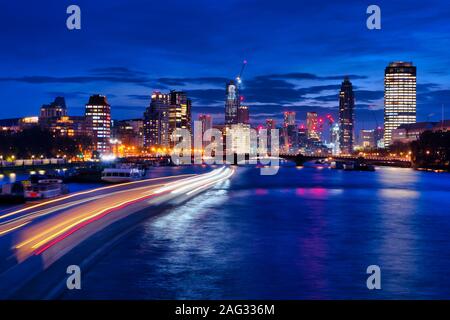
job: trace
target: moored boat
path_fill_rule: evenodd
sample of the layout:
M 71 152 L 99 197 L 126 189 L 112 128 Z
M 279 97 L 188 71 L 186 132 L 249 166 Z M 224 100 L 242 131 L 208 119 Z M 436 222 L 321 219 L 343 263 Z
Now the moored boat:
M 25 199 L 30 200 L 42 199 L 46 199 L 56 197 L 68 193 L 68 188 L 64 185 L 62 180 L 58 179 L 43 179 L 36 182 L 38 183 L 24 183 L 24 195 Z
M 145 174 L 144 170 L 131 166 L 121 166 L 114 168 L 107 168 L 103 170 L 101 179 L 106 182 L 113 183 L 119 183 L 135 181 L 140 180 L 144 178 Z

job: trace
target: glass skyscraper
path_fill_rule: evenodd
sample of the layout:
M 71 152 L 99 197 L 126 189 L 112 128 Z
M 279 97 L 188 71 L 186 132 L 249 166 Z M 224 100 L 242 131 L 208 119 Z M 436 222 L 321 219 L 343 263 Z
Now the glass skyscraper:
M 410 62 L 392 62 L 386 67 L 385 72 L 384 122 L 384 144 L 387 148 L 392 142 L 392 130 L 396 129 L 402 124 L 416 123 L 416 67 Z
M 238 111 L 240 104 L 240 97 L 238 92 L 238 88 L 236 84 L 232 79 L 227 85 L 226 87 L 226 91 L 225 114 L 225 124 L 228 125 L 237 124 L 238 122 Z
M 92 137 L 94 145 L 94 150 L 102 154 L 109 154 L 111 151 L 111 146 L 110 142 L 111 136 L 111 109 L 106 97 L 106 96 L 96 94 L 90 97 L 88 102 L 85 107 L 86 127 L 87 133 Z
M 339 95 L 339 144 L 340 152 L 346 154 L 350 154 L 353 152 L 354 134 L 354 111 L 355 101 L 353 89 L 352 84 L 347 76 L 342 83 L 341 88 Z

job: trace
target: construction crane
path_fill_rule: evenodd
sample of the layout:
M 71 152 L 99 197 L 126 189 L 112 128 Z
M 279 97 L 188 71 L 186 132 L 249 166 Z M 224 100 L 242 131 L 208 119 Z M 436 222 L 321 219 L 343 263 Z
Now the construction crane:
M 333 118 L 331 114 L 329 114 L 325 117 L 328 119 L 329 125 L 331 127 L 335 121 Z
M 321 117 L 319 117 L 318 122 L 318 130 L 321 131 L 322 131 L 325 123 L 324 124 L 324 119 Z M 327 120 L 330 127 L 330 129 L 335 121 L 332 116 L 331 114 L 327 114 L 326 117 Z
M 239 89 L 239 87 L 242 82 L 242 76 L 244 71 L 247 64 L 247 60 L 244 60 L 239 74 L 236 78 L 237 83 L 238 87 Z

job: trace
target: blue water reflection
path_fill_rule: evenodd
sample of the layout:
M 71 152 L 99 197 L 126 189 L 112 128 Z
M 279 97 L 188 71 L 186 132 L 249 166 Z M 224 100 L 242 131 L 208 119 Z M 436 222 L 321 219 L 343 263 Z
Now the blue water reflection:
M 380 168 L 375 172 L 347 172 L 334 170 L 283 166 L 275 176 L 260 176 L 257 168 L 240 168 L 233 178 L 183 205 L 145 222 L 94 266 L 84 277 L 82 291 L 66 293 L 65 298 L 124 299 L 272 299 L 413 298 L 450 298 L 450 175 L 412 171 L 408 169 Z M 382 272 L 382 291 L 369 291 L 366 287 L 366 267 L 373 264 L 380 265 Z

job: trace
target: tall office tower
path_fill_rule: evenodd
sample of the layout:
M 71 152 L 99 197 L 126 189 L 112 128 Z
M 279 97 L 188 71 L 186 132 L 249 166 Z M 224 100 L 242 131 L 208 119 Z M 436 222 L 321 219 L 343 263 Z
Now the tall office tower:
M 340 134 L 340 129 L 339 124 L 335 122 L 335 123 L 332 124 L 330 130 L 330 137 L 332 148 L 332 153 L 333 155 L 337 155 L 340 154 L 340 148 L 339 144 Z
M 308 139 L 316 140 L 319 141 L 320 139 L 319 129 L 318 116 L 316 112 L 307 112 L 306 122 L 306 126 Z
M 170 95 L 156 91 L 152 93 L 150 105 L 147 108 L 144 114 L 144 147 L 151 148 L 168 147 L 170 140 L 169 132 L 170 104 Z
M 86 128 L 87 133 L 92 137 L 94 145 L 93 148 L 101 154 L 109 154 L 111 150 L 110 140 L 111 136 L 111 108 L 107 100 L 106 96 L 96 94 L 91 96 L 85 108 Z
M 416 67 L 410 62 L 392 62 L 385 68 L 385 75 L 384 118 L 384 141 L 385 147 L 389 147 L 392 141 L 392 130 L 396 129 L 402 124 L 416 123 Z
M 285 111 L 284 116 L 283 127 L 281 131 L 281 138 L 283 142 L 282 144 L 282 148 L 284 152 L 291 152 L 297 150 L 297 136 L 298 132 L 296 124 L 296 113 L 293 111 Z
M 179 108 L 179 114 L 172 115 L 180 121 L 176 122 L 175 128 L 179 128 L 188 129 L 191 133 L 191 100 L 187 98 L 186 92 L 173 90 L 170 93 L 170 102 L 171 106 L 177 106 L 173 109 L 178 110 Z
M 67 115 L 67 109 L 64 97 L 56 97 L 54 101 L 54 102 L 51 103 L 47 105 L 43 105 L 41 108 L 40 112 L 39 121 L 44 121 L 48 119 L 55 118 L 60 118 Z
M 238 92 L 238 88 L 234 81 L 232 80 L 227 84 L 226 88 L 226 92 L 225 113 L 225 124 L 228 125 L 237 124 L 238 122 L 238 111 L 240 104 L 240 97 Z
M 248 106 L 239 106 L 238 111 L 238 123 L 248 124 L 250 123 L 249 118 L 249 110 Z
M 287 127 L 289 125 L 294 125 L 295 127 L 296 121 L 296 113 L 293 111 L 288 111 L 284 112 L 284 127 Z
M 341 88 L 339 95 L 339 125 L 340 127 L 339 134 L 340 132 L 339 145 L 341 153 L 347 154 L 351 154 L 353 152 L 354 134 L 354 111 L 355 101 L 353 89 L 352 84 L 347 76 L 342 83 Z

